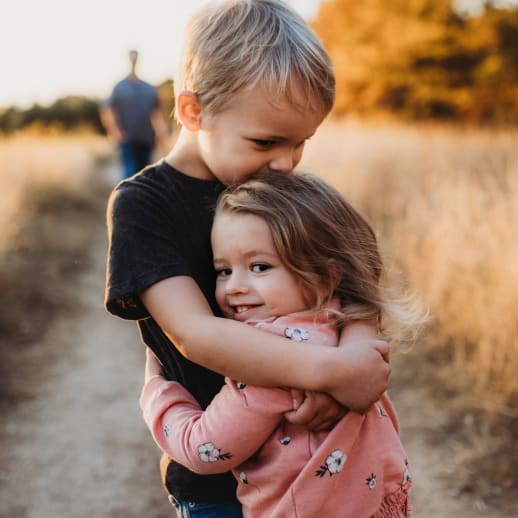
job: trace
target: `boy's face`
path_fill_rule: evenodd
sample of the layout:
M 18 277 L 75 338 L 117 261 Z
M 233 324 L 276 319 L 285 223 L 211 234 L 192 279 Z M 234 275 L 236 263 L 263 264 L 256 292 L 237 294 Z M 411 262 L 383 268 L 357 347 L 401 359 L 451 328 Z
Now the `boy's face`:
M 241 321 L 252 319 L 264 319 L 274 316 L 281 316 L 306 310 L 308 305 L 304 302 L 302 287 L 295 277 L 282 263 L 275 248 L 270 229 L 265 220 L 258 216 L 250 214 L 234 214 L 222 212 L 216 216 L 212 232 L 212 244 L 215 268 L 217 273 L 216 288 L 216 299 L 225 317 Z
M 205 170 L 205 178 L 210 179 L 216 178 L 225 184 L 240 183 L 255 172 L 290 172 L 300 161 L 306 140 L 312 136 L 326 115 L 323 110 L 312 107 L 303 96 L 302 91 L 295 91 L 294 104 L 284 99 L 273 104 L 260 88 L 238 93 L 227 108 L 211 117 L 202 117 L 201 128 L 197 133 L 200 167 Z

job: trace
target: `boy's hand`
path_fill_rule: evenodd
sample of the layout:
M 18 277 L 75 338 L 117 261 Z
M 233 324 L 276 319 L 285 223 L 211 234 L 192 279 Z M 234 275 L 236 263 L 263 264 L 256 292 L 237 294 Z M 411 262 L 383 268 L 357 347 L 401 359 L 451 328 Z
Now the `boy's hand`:
M 348 412 L 347 408 L 341 405 L 329 395 L 324 393 L 308 391 L 303 392 L 295 389 L 291 391 L 294 404 L 294 410 L 285 413 L 285 417 L 290 423 L 302 426 L 312 431 L 324 431 L 329 430 Z M 299 401 L 302 396 L 302 402 Z
M 329 391 L 335 399 L 341 402 L 351 410 L 362 413 L 368 410 L 381 396 L 387 389 L 391 370 L 388 360 L 390 347 L 386 341 L 370 339 L 351 342 L 343 345 L 336 349 L 342 356 L 340 364 L 346 366 L 346 381 L 342 380 L 333 387 Z
M 146 347 L 146 352 L 145 375 L 145 382 L 147 382 L 152 376 L 157 375 L 163 376 L 163 369 L 161 364 L 149 347 Z

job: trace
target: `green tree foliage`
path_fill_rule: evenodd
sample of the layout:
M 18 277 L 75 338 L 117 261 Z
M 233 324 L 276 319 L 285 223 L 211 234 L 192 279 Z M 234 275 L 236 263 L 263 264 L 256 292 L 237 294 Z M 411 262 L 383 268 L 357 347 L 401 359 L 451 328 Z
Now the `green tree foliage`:
M 41 128 L 51 128 L 66 131 L 86 128 L 96 133 L 105 134 L 100 118 L 99 111 L 101 101 L 97 99 L 79 96 L 67 96 L 57 100 L 49 106 L 43 106 L 36 104 L 26 110 L 15 107 L 10 107 L 0 112 L 0 133 L 6 134 L 32 126 L 37 125 Z M 157 86 L 160 106 L 166 117 L 170 117 L 174 109 L 173 81 L 169 79 Z
M 32 126 L 36 124 L 44 128 L 59 128 L 63 130 L 68 131 L 80 128 L 88 128 L 98 133 L 102 132 L 103 130 L 98 111 L 99 103 L 97 100 L 78 96 L 69 96 L 59 99 L 49 106 L 43 106 L 36 104 L 28 109 L 20 109 L 15 107 L 11 107 L 0 113 L 0 132 L 9 133 Z
M 172 79 L 167 79 L 157 86 L 157 90 L 161 109 L 166 117 L 171 118 L 174 114 L 174 85 Z
M 438 118 L 476 122 L 518 123 L 518 10 L 486 7 L 483 13 L 475 17 L 465 18 L 455 11 L 451 0 L 363 0 L 359 2 L 351 0 L 329 0 L 323 2 L 313 25 L 328 49 L 334 62 L 337 79 L 337 98 L 335 112 L 339 114 L 354 113 L 364 114 L 387 110 L 410 119 Z

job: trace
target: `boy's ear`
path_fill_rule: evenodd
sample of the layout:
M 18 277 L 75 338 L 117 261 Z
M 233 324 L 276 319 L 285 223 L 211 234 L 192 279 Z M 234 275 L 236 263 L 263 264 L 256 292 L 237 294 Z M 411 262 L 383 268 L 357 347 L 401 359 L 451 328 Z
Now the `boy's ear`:
M 178 117 L 184 127 L 191 131 L 198 131 L 201 127 L 201 109 L 196 96 L 193 92 L 187 91 L 182 91 L 178 96 L 176 101 L 177 105 L 176 108 Z

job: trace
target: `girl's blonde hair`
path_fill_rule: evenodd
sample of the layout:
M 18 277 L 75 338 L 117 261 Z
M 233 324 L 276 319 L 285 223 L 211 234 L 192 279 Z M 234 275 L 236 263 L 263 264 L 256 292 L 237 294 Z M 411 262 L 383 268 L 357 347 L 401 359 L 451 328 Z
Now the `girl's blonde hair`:
M 259 87 L 274 101 L 286 97 L 292 101 L 294 97 L 293 92 L 295 87 L 301 88 L 308 103 L 317 101 L 319 109 L 326 113 L 331 110 L 335 95 L 335 80 L 331 60 L 319 39 L 309 25 L 289 6 L 281 0 L 222 0 L 210 3 L 193 17 L 187 27 L 182 59 L 175 81 L 176 94 L 186 90 L 196 94 L 204 114 L 211 116 L 221 111 L 230 105 L 235 94 L 244 89 Z
M 332 299 L 339 299 L 341 310 L 338 315 L 339 327 L 353 320 L 375 320 L 386 338 L 401 338 L 403 329 L 407 331 L 417 325 L 422 320 L 407 299 L 390 299 L 387 291 L 381 284 L 383 265 L 374 231 L 364 218 L 348 203 L 338 191 L 316 176 L 304 173 L 281 174 L 269 173 L 255 176 L 242 184 L 229 187 L 220 197 L 216 211 L 216 217 L 219 212 L 252 214 L 263 218 L 270 228 L 275 248 L 283 264 L 299 280 L 309 308 L 317 312 L 330 303 Z

